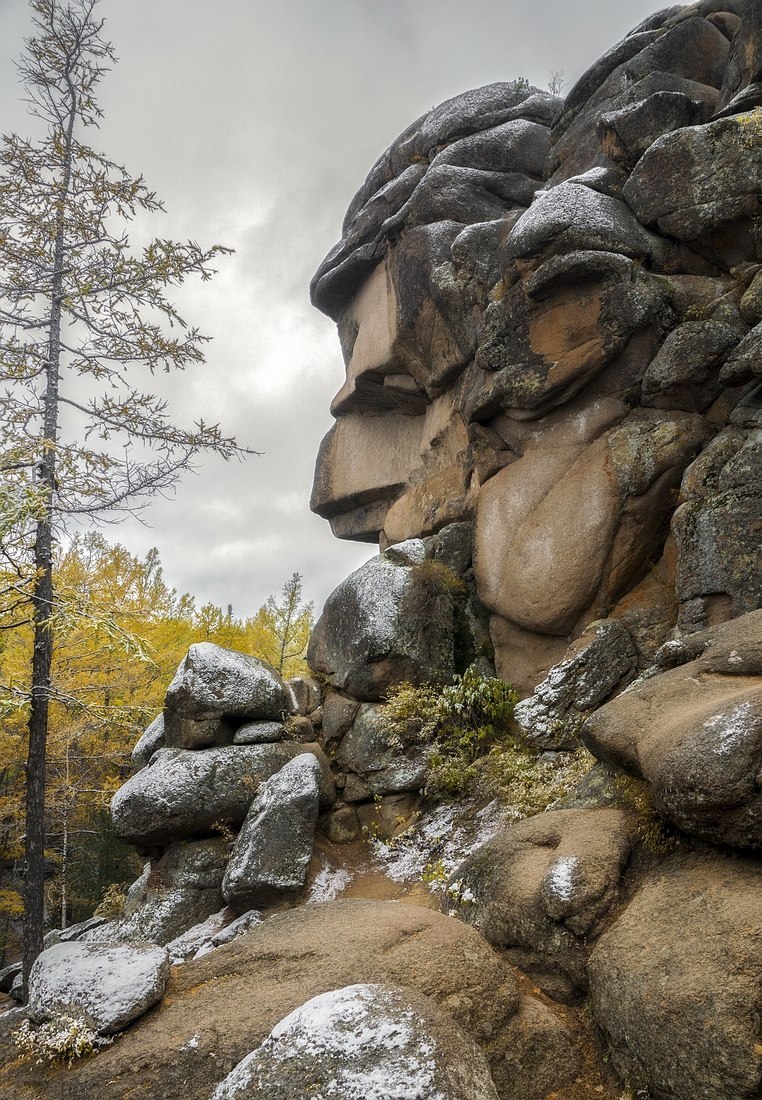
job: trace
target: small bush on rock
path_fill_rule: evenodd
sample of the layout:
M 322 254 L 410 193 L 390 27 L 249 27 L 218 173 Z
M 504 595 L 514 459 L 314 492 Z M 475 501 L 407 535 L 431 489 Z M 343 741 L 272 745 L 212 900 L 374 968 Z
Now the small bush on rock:
M 76 1059 L 95 1054 L 102 1048 L 111 1044 L 113 1040 L 99 1035 L 78 1019 L 67 1015 L 60 1015 L 36 1028 L 28 1020 L 24 1021 L 14 1034 L 15 1043 L 25 1055 L 36 1056 L 36 1064 L 43 1064 L 47 1061 L 65 1061 L 69 1067 Z
M 668 823 L 659 814 L 654 806 L 649 785 L 644 781 L 623 774 L 616 777 L 616 787 L 623 800 L 634 812 L 636 820 L 636 831 L 639 841 L 648 852 L 658 855 L 664 855 L 675 849 L 678 844 L 678 839 Z
M 472 666 L 445 687 L 401 685 L 390 694 L 384 715 L 390 742 L 402 748 L 413 744 L 430 743 L 432 748 L 429 758 L 426 793 L 436 798 L 459 795 L 464 792 L 473 778 L 475 762 L 497 745 L 511 743 L 508 723 L 518 696 L 510 685 L 498 679 L 482 675 Z
M 113 883 L 104 888 L 101 900 L 94 912 L 93 916 L 105 918 L 107 920 L 116 920 L 124 914 L 127 899 L 126 884 Z

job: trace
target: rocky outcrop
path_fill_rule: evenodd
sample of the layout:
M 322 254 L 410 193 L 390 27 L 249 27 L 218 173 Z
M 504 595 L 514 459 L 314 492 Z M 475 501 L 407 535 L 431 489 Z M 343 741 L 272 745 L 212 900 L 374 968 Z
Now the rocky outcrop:
M 322 263 L 311 286 L 315 304 L 337 320 L 347 378 L 332 407 L 337 420 L 318 457 L 312 505 L 342 538 L 381 539 L 382 546 L 438 531 L 454 520 L 475 522 L 475 578 L 478 597 L 492 613 L 490 632 L 499 671 L 528 694 L 589 622 L 626 606 L 634 643 L 647 660 L 674 627 L 697 630 L 759 606 L 760 484 L 757 310 L 759 161 L 755 79 L 755 6 L 717 5 L 668 9 L 632 32 L 579 80 L 564 102 L 519 82 L 490 86 L 452 99 L 412 125 L 384 154 L 349 207 L 340 242 Z M 645 583 L 666 550 L 673 556 L 660 585 Z
M 719 844 L 756 849 L 762 848 L 762 794 L 758 777 L 762 774 L 762 610 L 665 647 L 664 660 L 670 663 L 694 653 L 695 658 L 635 684 L 588 719 L 582 734 L 595 755 L 648 782 L 655 807 L 685 832 Z
M 605 932 L 592 952 L 589 968 L 592 1003 L 598 1024 L 608 1036 L 614 1065 L 631 1086 L 664 1097 L 702 1096 L 710 1100 L 752 1100 L 762 1085 L 762 1060 L 759 1049 L 759 1021 L 762 1008 L 762 971 L 759 948 L 762 927 L 758 863 L 704 854 L 668 860 L 645 884 L 610 931 Z
M 602 920 L 619 896 L 621 879 L 635 841 L 633 824 L 622 809 L 560 810 L 531 817 L 514 825 L 475 851 L 453 874 L 444 904 L 477 927 L 491 943 L 507 950 L 508 957 L 547 991 L 563 1000 L 572 999 L 586 988 L 586 965 L 589 949 Z
M 426 997 L 382 984 L 352 985 L 320 995 L 305 1003 L 277 1024 L 264 1043 L 242 1061 L 215 1090 L 211 1100 L 244 1100 L 258 1096 L 262 1100 L 292 1100 L 309 1081 L 309 1089 L 346 1096 L 367 1097 L 378 1094 L 380 1080 L 386 1096 L 416 1096 L 423 1100 L 459 1100 L 467 1094 L 472 1100 L 498 1100 L 486 1061 L 478 1046 Z

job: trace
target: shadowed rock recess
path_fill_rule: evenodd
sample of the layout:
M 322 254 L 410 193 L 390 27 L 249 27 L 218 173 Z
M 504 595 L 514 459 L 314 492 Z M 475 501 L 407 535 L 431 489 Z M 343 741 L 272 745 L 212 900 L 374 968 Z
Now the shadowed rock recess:
M 24 1013 L 0 1011 L 0 1093 L 22 1100 L 98 1098 L 452 1100 L 752 1100 L 762 1095 L 762 22 L 760 0 L 703 0 L 657 12 L 607 51 L 562 99 L 515 79 L 464 93 L 416 120 L 374 164 L 311 288 L 314 305 L 336 320 L 346 373 L 318 459 L 311 505 L 338 537 L 377 543 L 381 552 L 333 592 L 313 633 L 307 658 L 315 676 L 286 683 L 261 661 L 207 644 L 192 647 L 168 690 L 164 710 L 134 748 L 134 772 L 112 801 L 114 829 L 147 859 L 120 916 L 51 935 L 31 979 L 31 1029 L 55 1026 L 63 1011 L 114 1043 L 68 1067 L 21 1058 L 13 1037 Z M 512 683 L 521 697 L 507 732 L 469 771 L 464 793 L 443 805 L 434 779 L 448 749 L 393 710 L 401 683 L 433 693 L 478 674 Z

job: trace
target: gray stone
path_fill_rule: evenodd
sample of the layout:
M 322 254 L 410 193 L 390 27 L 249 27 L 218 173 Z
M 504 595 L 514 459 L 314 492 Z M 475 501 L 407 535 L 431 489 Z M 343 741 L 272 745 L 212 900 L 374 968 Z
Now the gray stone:
M 133 748 L 131 758 L 133 767 L 136 771 L 146 766 L 154 752 L 165 745 L 164 716 L 161 712 L 143 733 Z
M 762 377 L 762 323 L 758 323 L 737 345 L 732 353 L 728 355 L 719 376 L 720 382 L 736 385 L 758 378 Z M 746 299 L 747 315 L 750 315 L 751 305 Z M 759 294 L 762 299 L 762 280 L 759 287 Z M 740 302 L 743 307 L 746 295 Z
M 238 728 L 233 737 L 233 744 L 240 745 L 265 743 L 281 741 L 285 733 L 283 723 L 271 721 L 248 722 Z
M 201 749 L 232 744 L 235 729 L 232 724 L 216 716 L 197 719 L 183 716 L 168 708 L 164 711 L 164 743 L 166 747 L 186 749 Z
M 264 919 L 258 910 L 251 910 L 239 915 L 233 908 L 226 907 L 193 927 L 165 945 L 173 966 L 193 958 L 200 958 L 216 948 L 255 928 Z
M 610 158 L 632 167 L 655 140 L 665 133 L 707 120 L 709 113 L 704 105 L 679 92 L 661 91 L 653 94 L 642 101 L 612 112 L 604 112 L 599 116 L 598 129 L 604 150 Z
M 129 888 L 123 916 L 87 932 L 84 937 L 87 942 L 147 942 L 164 945 L 219 910 L 223 906 L 222 881 L 230 849 L 229 841 L 219 838 L 187 842 L 182 841 L 171 844 L 160 858 L 147 863 L 139 879 Z
M 395 740 L 391 739 L 384 722 L 384 706 L 363 703 L 352 727 L 343 739 L 336 753 L 336 762 L 343 770 L 354 773 L 360 777 L 369 792 L 374 795 L 381 795 L 393 792 L 420 791 L 425 784 L 430 746 L 425 744 L 400 746 Z
M 648 782 L 655 808 L 685 832 L 714 843 L 754 849 L 762 847 L 762 796 L 757 778 L 762 767 L 762 682 L 759 675 L 759 656 L 762 633 L 762 611 L 757 611 L 704 633 L 697 642 L 706 648 L 694 660 L 632 684 L 628 690 L 590 716 L 583 729 L 583 739 L 596 756 Z
M 629 631 L 616 620 L 599 620 L 591 625 L 573 645 L 570 654 L 560 664 L 553 667 L 531 696 L 514 707 L 514 718 L 526 740 L 535 747 L 546 749 L 575 749 L 579 743 L 581 726 L 587 714 L 618 689 L 622 689 L 637 674 L 638 652 Z
M 549 190 L 538 193 L 529 209 L 517 222 L 506 245 L 506 255 L 513 259 L 530 258 L 535 261 L 553 254 L 582 250 L 593 250 L 618 253 L 634 259 L 651 258 L 664 250 L 660 240 L 646 231 L 625 203 L 568 180 Z
M 759 1096 L 762 1085 L 762 1062 L 759 1055 L 759 1021 L 762 1010 L 762 957 L 758 948 L 762 931 L 758 864 L 710 853 L 671 858 L 654 871 L 614 925 L 602 935 L 589 960 L 591 1000 L 597 1023 L 607 1038 L 613 1066 L 633 1090 L 664 1098 L 700 1097 L 704 1100 L 750 1100 Z
M 220 823 L 236 828 L 241 824 L 261 784 L 295 756 L 309 750 L 318 757 L 322 767 L 321 802 L 328 807 L 335 799 L 335 790 L 327 760 L 318 745 L 309 748 L 289 741 L 257 745 L 228 746 L 200 751 L 173 749 L 163 749 L 155 754 L 149 767 L 125 783 L 112 800 L 111 811 L 113 824 L 118 836 L 126 842 L 146 847 L 164 844 L 173 839 L 203 835 Z
M 385 554 L 372 559 L 341 583 L 328 599 L 310 638 L 308 661 L 313 669 L 327 677 L 329 684 L 360 699 L 378 700 L 393 683 L 405 681 L 448 680 L 454 670 L 452 625 L 431 620 L 427 579 L 416 572 L 417 566 L 398 565 Z
M 21 962 L 17 962 L 3 968 L 0 972 L 0 992 L 9 994 L 16 980 L 22 974 L 22 966 Z
M 722 389 L 719 374 L 720 369 L 732 350 L 738 344 L 742 334 L 737 328 L 717 320 L 685 322 L 670 333 L 645 372 L 642 384 L 644 403 L 694 411 L 701 411 L 709 406 Z
M 32 967 L 29 983 L 29 1015 L 34 1022 L 41 1023 L 61 1015 L 70 1015 L 104 1036 L 121 1030 L 155 1004 L 163 995 L 169 973 L 169 961 L 165 949 L 152 945 L 102 945 L 77 942 L 58 944 L 43 952 Z
M 294 758 L 262 784 L 249 810 L 232 850 L 223 882 L 223 894 L 228 905 L 240 912 L 295 898 L 304 887 L 311 857 L 319 806 L 321 775 L 320 765 L 313 755 L 304 754 Z
M 681 240 L 694 242 L 712 230 L 744 216 L 754 216 L 758 208 L 758 195 L 762 188 L 762 162 L 758 154 L 759 136 L 755 130 L 754 116 L 737 115 L 701 126 L 690 127 L 660 137 L 640 159 L 624 189 L 624 196 L 641 222 L 648 225 L 657 224 L 662 231 Z
M 289 706 L 289 699 L 281 680 L 275 671 L 257 658 L 206 642 L 191 645 L 167 691 L 165 703 L 166 707 L 182 717 L 197 720 L 215 718 L 248 719 L 279 719 Z
M 244 1100 L 255 1097 L 265 1100 L 292 1100 L 307 1087 L 316 1094 L 350 1098 L 385 1097 L 414 1097 L 427 1100 L 499 1100 L 486 1060 L 476 1044 L 432 1001 L 411 990 L 380 984 L 359 984 L 317 995 L 279 1022 L 264 1043 L 234 1068 L 212 1095 L 212 1100 Z
M 311 677 L 297 676 L 289 679 L 285 682 L 286 686 L 294 695 L 299 714 L 308 715 L 321 706 L 322 694 L 319 683 Z

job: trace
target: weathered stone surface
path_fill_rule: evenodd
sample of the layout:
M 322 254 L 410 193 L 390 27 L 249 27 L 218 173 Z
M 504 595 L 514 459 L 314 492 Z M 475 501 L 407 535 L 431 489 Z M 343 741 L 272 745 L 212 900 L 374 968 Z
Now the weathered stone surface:
M 582 737 L 595 755 L 649 782 L 655 807 L 684 831 L 713 842 L 747 848 L 762 848 L 762 798 L 758 778 L 762 764 L 762 685 L 759 661 L 762 611 L 757 611 L 699 635 L 696 643 L 706 647 L 698 658 L 635 684 L 588 719 Z
M 568 437 L 549 453 L 543 445 L 527 449 L 524 455 L 490 480 L 480 494 L 477 512 L 474 567 L 480 599 L 489 609 L 526 630 L 542 634 L 566 634 L 585 610 L 604 612 L 640 574 L 662 538 L 684 467 L 705 436 L 706 427 L 697 416 L 640 411 L 584 447 Z M 582 424 L 589 432 L 597 427 L 591 419 Z
M 311 1091 L 359 1099 L 374 1096 L 415 1096 L 420 1100 L 461 1100 L 466 1095 L 472 1100 L 499 1100 L 485 1058 L 477 1046 L 431 1000 L 411 991 L 382 984 L 351 985 L 319 995 L 302 1005 L 278 1023 L 264 1043 L 238 1064 L 212 1094 L 212 1100 L 243 1100 L 254 1096 L 267 1100 L 290 1100 L 308 1085 Z
M 160 858 L 147 863 L 141 876 L 129 889 L 123 915 L 86 933 L 83 938 L 92 943 L 117 942 L 147 942 L 164 945 L 222 908 L 222 881 L 230 851 L 230 843 L 219 837 L 202 841 L 178 842 L 171 844 Z
M 169 963 L 166 951 L 162 947 L 143 945 L 92 945 L 76 942 L 58 944 L 43 952 L 37 959 L 30 974 L 29 993 L 29 1014 L 33 1021 L 39 1023 L 60 1015 L 71 1015 L 102 1035 L 109 1035 L 121 1030 L 144 1013 L 163 996 L 169 972 Z
M 326 743 L 339 739 L 348 731 L 355 719 L 359 706 L 359 702 L 336 691 L 327 690 L 323 710 L 323 723 L 322 728 L 323 738 Z
M 311 857 L 320 796 L 321 767 L 314 755 L 302 754 L 287 763 L 260 787 L 233 846 L 222 886 L 225 901 L 239 912 L 262 907 L 295 897 L 304 886 Z
M 164 718 L 163 713 L 158 715 L 139 738 L 132 751 L 131 761 L 134 769 L 138 770 L 146 766 L 154 752 L 165 745 Z
M 758 120 L 753 116 L 738 115 L 701 126 L 686 128 L 659 138 L 639 161 L 624 189 L 624 195 L 640 221 L 646 225 L 657 224 L 662 231 L 681 240 L 694 241 L 725 223 L 757 213 L 758 195 L 762 188 L 762 167 L 758 153 Z
M 673 516 L 672 527 L 678 550 L 675 586 L 680 605 L 679 625 L 684 632 L 691 632 L 762 607 L 762 452 L 759 429 L 729 426 L 717 435 L 686 471 L 681 488 L 683 501 Z
M 526 740 L 536 747 L 547 749 L 573 749 L 578 745 L 581 726 L 585 716 L 616 690 L 624 687 L 637 673 L 638 653 L 629 631 L 616 620 L 599 620 L 590 626 L 572 646 L 570 653 L 561 664 L 554 667 L 529 698 L 517 704 L 514 710 L 514 719 Z
M 400 746 L 390 740 L 384 725 L 384 707 L 372 704 L 362 704 L 352 727 L 343 739 L 336 753 L 336 761 L 342 769 L 359 775 L 370 793 L 380 795 L 392 792 L 421 790 L 425 783 L 429 746 L 423 745 Z
M 209 832 L 214 825 L 222 822 L 234 827 L 241 825 L 260 785 L 291 759 L 307 750 L 313 752 L 322 763 L 321 803 L 329 806 L 335 799 L 335 790 L 327 761 L 317 745 L 310 747 L 289 742 L 271 744 L 230 746 L 199 751 L 164 748 L 154 755 L 151 765 L 122 786 L 112 800 L 111 811 L 114 828 L 122 840 L 142 846 L 162 845 L 175 838 L 199 836 Z
M 298 709 L 300 714 L 309 715 L 321 705 L 322 698 L 321 689 L 319 683 L 311 677 L 297 676 L 285 681 L 287 687 L 294 695 Z
M 744 336 L 732 352 L 727 356 L 719 376 L 719 381 L 736 385 L 762 377 L 762 322 Z M 746 300 L 746 311 L 748 317 L 754 307 L 754 301 L 744 296 L 741 301 L 741 306 Z M 760 288 L 760 297 L 762 300 L 762 282 Z
M 653 142 L 666 133 L 707 120 L 708 112 L 705 105 L 679 92 L 657 91 L 640 102 L 615 111 L 600 113 L 598 123 L 598 130 L 604 151 L 612 160 L 622 162 L 631 169 Z
M 510 259 L 530 258 L 534 261 L 554 254 L 590 250 L 616 253 L 640 260 L 651 258 L 663 247 L 658 238 L 646 231 L 626 204 L 572 181 L 566 181 L 549 190 L 538 193 L 529 209 L 518 221 L 506 244 L 505 253 Z
M 453 672 L 453 642 L 450 626 L 432 620 L 427 577 L 414 567 L 397 564 L 383 554 L 372 559 L 339 585 L 326 602 L 323 613 L 312 633 L 307 658 L 311 668 L 327 677 L 329 684 L 360 699 L 371 700 L 380 698 L 392 683 L 408 680 L 447 679 Z
M 237 914 L 234 909 L 226 907 L 192 928 L 165 945 L 173 966 L 193 958 L 200 958 L 216 948 L 252 930 L 262 921 L 262 914 L 256 910 L 250 910 L 242 914 Z
M 654 872 L 611 929 L 604 933 L 590 956 L 589 969 L 591 998 L 596 1020 L 608 1039 L 612 1063 L 631 1088 L 667 1098 L 699 1097 L 709 1100 L 753 1100 L 762 1086 L 762 1062 L 759 1049 L 759 1021 L 762 1010 L 762 963 L 758 945 L 762 934 L 758 864 L 715 854 L 700 854 L 670 859 Z
M 700 411 L 708 407 L 721 391 L 722 385 L 718 377 L 720 369 L 732 350 L 738 344 L 742 334 L 738 329 L 725 323 L 710 320 L 686 322 L 672 331 L 646 370 L 642 381 L 644 402 L 651 405 Z
M 232 719 L 278 719 L 287 708 L 289 701 L 282 682 L 274 670 L 256 658 L 206 642 L 191 645 L 167 691 L 165 707 L 180 716 L 196 720 L 225 717 Z
M 245 723 L 237 729 L 233 737 L 233 744 L 237 745 L 266 743 L 280 741 L 284 738 L 285 733 L 283 723 L 271 721 L 267 722 L 261 721 Z
M 645 28 L 628 36 L 585 75 L 570 93 L 560 120 L 552 133 L 553 149 L 547 168 L 553 182 L 566 179 L 599 163 L 605 158 L 596 125 L 601 113 L 615 111 L 642 100 L 659 91 L 677 91 L 702 101 L 717 102 L 728 55 L 728 42 L 720 30 L 684 8 L 671 25 Z
M 509 958 L 556 998 L 567 999 L 586 987 L 585 967 L 590 944 L 603 917 L 618 897 L 621 876 L 633 845 L 633 827 L 621 808 L 586 810 L 561 810 L 544 813 L 517 823 L 475 851 L 452 875 L 446 905 L 455 905 L 461 918 L 478 927 L 489 942 L 506 949 Z
M 207 1100 L 222 1077 L 265 1039 L 279 1021 L 313 996 L 351 984 L 380 982 L 404 986 L 433 999 L 485 1051 L 499 1095 L 511 1095 L 511 1069 L 504 1063 L 507 1051 L 516 1056 L 515 1035 L 508 1026 L 521 1001 L 513 972 L 473 929 L 431 910 L 403 904 L 367 901 L 342 901 L 296 908 L 269 918 L 249 933 L 174 971 L 171 996 L 95 1059 L 82 1059 L 69 1071 L 53 1074 L 46 1068 L 17 1064 L 0 1068 L 0 1087 L 22 1100 L 70 1100 L 82 1096 L 127 1100 L 138 1084 L 144 1097 L 182 1096 L 188 1100 Z M 554 1064 L 554 1051 L 547 1051 L 547 1062 Z M 555 1088 L 566 1082 L 556 1078 Z

